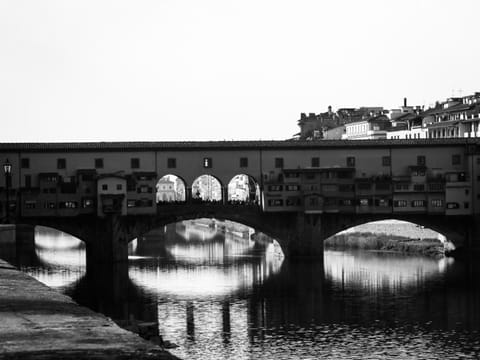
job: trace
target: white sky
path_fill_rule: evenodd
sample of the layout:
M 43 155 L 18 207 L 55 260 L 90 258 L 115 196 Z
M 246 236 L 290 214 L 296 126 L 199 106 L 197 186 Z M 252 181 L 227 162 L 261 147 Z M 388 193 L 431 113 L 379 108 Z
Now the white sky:
M 0 0 L 0 141 L 230 140 L 255 139 L 286 139 L 298 131 L 297 122 L 301 112 L 324 112 L 330 104 L 333 108 L 367 106 L 399 107 L 406 96 L 410 105 L 427 105 L 454 95 L 466 95 L 480 90 L 480 1 L 476 0 L 367 0 L 289 0 L 135 0 L 80 0 L 76 1 Z

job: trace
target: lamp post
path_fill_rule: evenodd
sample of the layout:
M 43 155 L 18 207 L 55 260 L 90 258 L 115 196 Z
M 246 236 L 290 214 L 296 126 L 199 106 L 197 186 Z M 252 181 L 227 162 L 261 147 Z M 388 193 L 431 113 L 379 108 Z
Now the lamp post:
M 9 223 L 9 208 L 10 210 L 9 201 L 10 182 L 11 176 L 11 172 L 12 166 L 8 159 L 6 159 L 6 161 L 3 165 L 4 172 L 5 176 L 6 194 L 6 222 Z

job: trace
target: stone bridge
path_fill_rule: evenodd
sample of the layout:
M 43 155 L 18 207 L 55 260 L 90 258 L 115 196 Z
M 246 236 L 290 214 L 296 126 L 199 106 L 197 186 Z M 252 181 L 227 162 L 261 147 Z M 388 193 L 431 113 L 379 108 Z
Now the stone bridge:
M 121 216 L 114 214 L 101 218 L 94 215 L 87 215 L 72 217 L 25 217 L 16 219 L 17 224 L 36 226 L 47 226 L 73 235 L 86 243 L 87 253 L 87 262 L 94 261 L 98 263 L 123 261 L 128 259 L 128 243 L 132 240 L 165 225 L 181 221 L 202 218 L 211 218 L 234 221 L 251 227 L 277 240 L 287 257 L 322 257 L 324 240 L 340 231 L 369 222 L 390 219 L 408 221 L 432 229 L 444 235 L 458 248 L 466 247 L 471 248 L 478 247 L 479 222 L 472 216 L 421 215 L 379 214 L 344 214 L 340 213 L 306 214 L 295 212 L 281 212 L 277 213 L 263 212 L 258 206 L 213 204 L 192 204 L 158 205 L 156 215 Z

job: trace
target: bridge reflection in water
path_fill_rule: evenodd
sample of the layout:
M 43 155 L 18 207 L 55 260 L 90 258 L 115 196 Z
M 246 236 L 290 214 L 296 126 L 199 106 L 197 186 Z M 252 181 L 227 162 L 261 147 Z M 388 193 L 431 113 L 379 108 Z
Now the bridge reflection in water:
M 404 358 L 474 358 L 480 354 L 480 286 L 477 280 L 480 273 L 480 266 L 447 259 L 438 260 L 381 253 L 361 252 L 356 253 L 326 251 L 324 262 L 289 262 L 280 258 L 266 244 L 259 246 L 239 232 L 235 234 L 227 229 L 199 222 L 161 229 L 137 241 L 132 248 L 129 265 L 115 269 L 89 269 L 90 274 L 84 274 L 84 250 L 78 243 L 69 247 L 67 237 L 53 237 L 45 233 L 37 234 L 36 255 L 16 257 L 31 262 L 23 267 L 45 283 L 57 286 L 80 302 L 119 321 L 156 323 L 163 337 L 181 346 L 171 351 L 183 358 L 196 359 L 220 358 L 233 359 L 266 358 L 277 359 L 329 357 L 333 358 L 397 357 Z

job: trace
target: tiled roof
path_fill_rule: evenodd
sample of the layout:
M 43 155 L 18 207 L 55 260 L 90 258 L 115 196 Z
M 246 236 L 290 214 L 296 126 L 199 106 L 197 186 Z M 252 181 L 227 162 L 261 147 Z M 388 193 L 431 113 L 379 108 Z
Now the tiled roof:
M 94 151 L 105 152 L 153 151 L 212 150 L 240 149 L 249 150 L 301 149 L 322 148 L 354 148 L 361 147 L 408 146 L 432 146 L 474 144 L 480 145 L 480 139 L 468 138 L 452 138 L 448 139 L 395 139 L 373 140 L 329 140 L 307 141 L 294 140 L 248 141 L 206 141 L 184 142 L 82 142 L 60 143 L 0 143 L 0 152 L 6 153 L 11 152 L 90 152 Z

